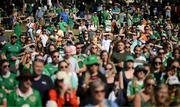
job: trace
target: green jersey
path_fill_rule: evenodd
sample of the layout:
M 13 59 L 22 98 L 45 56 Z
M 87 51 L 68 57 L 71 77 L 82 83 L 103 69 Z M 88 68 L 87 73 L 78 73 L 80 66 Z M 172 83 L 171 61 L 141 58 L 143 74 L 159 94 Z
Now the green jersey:
M 51 64 L 46 64 L 44 68 L 43 74 L 48 75 L 46 76 L 51 76 L 55 74 L 58 70 L 58 66 L 55 66 Z
M 86 57 L 86 55 L 82 54 L 73 56 L 78 62 L 79 67 L 82 68 L 84 64 L 84 62 L 83 62 Z
M 20 53 L 21 49 L 21 47 L 16 43 L 14 44 L 8 43 L 3 47 L 2 51 L 6 54 L 6 56 L 9 61 L 12 56 L 16 56 Z
M 18 82 L 16 80 L 16 75 L 12 73 L 8 72 L 6 75 L 2 76 L 0 76 L 0 87 L 3 89 L 14 90 L 16 87 Z
M 132 82 L 131 80 L 128 84 L 127 91 L 127 96 L 131 96 L 134 95 L 142 90 L 144 87 L 143 81 L 132 80 Z
M 2 89 L 0 89 L 0 105 L 2 105 L 4 100 L 5 102 L 6 100 L 6 98 L 7 96 L 4 90 Z
M 27 96 L 28 95 L 24 96 L 20 91 L 17 91 L 20 89 L 18 89 L 14 91 L 8 96 L 7 100 L 8 102 L 8 106 L 10 107 L 14 106 L 12 107 L 41 107 L 42 105 L 41 98 L 39 92 L 33 89 L 32 88 L 32 92 L 27 94 L 29 95 Z
M 67 23 L 65 22 L 60 22 L 58 23 L 60 28 L 63 32 L 66 32 Z
M 96 25 L 98 28 L 99 24 L 99 20 L 98 16 L 93 16 L 92 15 L 91 20 L 95 26 Z
M 21 27 L 19 22 L 18 21 L 15 25 L 14 32 L 18 37 L 19 38 L 22 32 Z

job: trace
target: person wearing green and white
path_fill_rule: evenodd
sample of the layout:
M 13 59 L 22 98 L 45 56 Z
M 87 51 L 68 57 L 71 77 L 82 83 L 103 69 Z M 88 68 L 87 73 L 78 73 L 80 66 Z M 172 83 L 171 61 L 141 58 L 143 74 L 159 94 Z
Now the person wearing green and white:
M 59 52 L 57 51 L 53 51 L 51 55 L 52 59 L 52 63 L 46 64 L 44 68 L 43 74 L 48 75 L 46 76 L 51 76 L 55 74 L 58 70 L 59 58 Z
M 11 107 L 11 106 L 18 107 L 41 107 L 42 105 L 41 98 L 39 92 L 31 87 L 32 84 L 30 80 L 31 80 L 32 77 L 29 71 L 21 71 L 19 76 L 16 78 L 19 82 L 19 85 L 17 89 L 11 92 L 9 96 L 7 98 L 8 106 Z
M 10 72 L 9 64 L 8 60 L 1 60 L 0 63 L 1 66 L 0 71 L 0 89 L 3 89 L 7 95 L 8 94 L 12 92 L 11 91 L 15 89 L 17 85 L 17 82 L 15 78 L 16 78 L 16 75 Z
M 17 37 L 14 33 L 12 36 L 11 34 L 11 42 L 6 44 L 3 48 L 2 51 L 6 56 L 10 63 L 10 65 L 15 65 L 15 62 L 17 58 L 16 58 L 19 53 L 20 53 L 21 49 L 21 47 L 16 43 L 17 39 Z
M 110 14 L 107 18 L 107 20 L 105 20 L 105 31 L 107 32 L 111 32 L 112 30 L 112 23 L 111 18 L 112 18 Z
M 127 90 L 127 94 L 128 102 L 130 102 L 130 103 L 134 100 L 135 96 L 135 94 L 141 91 L 144 87 L 144 86 L 143 82 L 147 73 L 147 72 L 144 67 L 143 65 L 140 65 L 136 66 L 134 73 L 134 77 L 135 76 L 133 80 L 131 80 L 128 84 Z

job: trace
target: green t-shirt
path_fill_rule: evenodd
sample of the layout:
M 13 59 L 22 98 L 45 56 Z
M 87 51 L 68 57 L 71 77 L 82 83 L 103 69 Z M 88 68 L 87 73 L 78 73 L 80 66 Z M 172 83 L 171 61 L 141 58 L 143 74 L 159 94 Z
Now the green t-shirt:
M 39 92 L 33 89 L 33 94 L 32 94 L 26 98 L 26 99 L 17 94 L 16 90 L 11 93 L 8 97 L 7 99 L 8 103 L 8 106 L 10 107 L 14 106 L 12 107 L 41 107 L 42 105 L 41 98 Z
M 144 88 L 144 86 L 143 82 L 140 82 L 133 79 L 134 80 L 132 80 L 128 83 L 127 92 L 127 96 L 131 96 L 134 95 L 139 92 Z
M 79 67 L 82 68 L 84 64 L 84 62 L 83 62 L 86 57 L 86 55 L 82 54 L 73 56 L 78 62 Z
M 68 25 L 70 26 L 71 30 L 74 28 L 74 18 L 73 17 L 69 17 L 68 20 Z
M 99 19 L 98 16 L 93 16 L 92 15 L 91 20 L 94 24 L 95 25 L 98 27 L 99 23 Z
M 44 74 L 48 76 L 52 76 L 53 75 L 58 71 L 58 67 L 51 64 L 46 64 L 44 68 L 43 73 Z
M 2 51 L 6 54 L 6 56 L 9 61 L 12 56 L 16 56 L 20 53 L 21 49 L 20 44 L 19 46 L 16 42 L 15 44 L 8 43 L 3 47 Z
M 22 32 L 22 30 L 19 22 L 18 21 L 15 25 L 14 32 L 18 37 L 19 38 Z
M 58 23 L 60 28 L 63 32 L 66 32 L 67 28 L 66 30 L 67 24 L 66 22 L 60 22 Z
M 0 86 L 3 90 L 3 88 L 10 90 L 14 90 L 16 87 L 18 83 L 16 79 L 16 75 L 12 73 L 10 73 L 10 72 L 5 75 L 7 76 L 0 76 Z
M 2 105 L 4 100 L 6 100 L 7 95 L 6 94 L 4 90 L 2 89 L 0 89 L 0 105 Z

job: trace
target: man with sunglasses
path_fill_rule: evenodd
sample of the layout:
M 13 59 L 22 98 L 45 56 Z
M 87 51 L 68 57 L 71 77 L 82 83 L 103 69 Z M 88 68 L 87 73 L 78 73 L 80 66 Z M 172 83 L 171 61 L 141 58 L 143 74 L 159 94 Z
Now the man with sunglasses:
M 26 38 L 26 34 L 24 32 L 22 35 L 21 33 L 19 40 L 17 40 L 17 45 L 18 43 L 21 47 L 25 46 Z
M 41 97 L 38 91 L 32 88 L 31 85 L 32 85 L 31 83 L 31 79 L 32 77 L 30 72 L 28 71 L 21 71 L 19 76 L 16 78 L 19 82 L 18 88 L 10 93 L 10 94 L 7 99 L 8 105 L 9 106 L 26 107 L 30 107 L 35 106 L 33 107 L 37 106 L 40 107 L 42 106 Z
M 3 47 L 2 52 L 5 53 L 6 56 L 10 63 L 10 65 L 11 65 L 15 66 L 15 62 L 17 58 L 16 57 L 20 52 L 21 51 L 21 47 L 16 43 L 17 41 L 17 37 L 14 33 L 12 36 L 11 34 L 10 43 L 8 43 Z
M 0 68 L 0 76 L 1 74 L 0 79 L 0 88 L 2 88 L 6 93 L 7 94 L 8 94 L 13 90 L 16 88 L 17 84 L 17 82 L 15 78 L 16 78 L 16 75 L 10 72 L 10 67 L 9 69 L 10 66 L 8 60 L 1 60 L 0 63 L 1 67 Z
M 118 107 L 116 103 L 113 101 L 107 100 L 105 97 L 106 92 L 105 91 L 105 84 L 100 80 L 96 80 L 98 81 L 93 81 L 90 85 L 90 99 L 85 107 Z
M 59 52 L 55 50 L 56 51 L 54 51 L 51 53 L 52 63 L 47 64 L 45 65 L 43 74 L 50 76 L 54 75 L 58 70 L 59 59 L 60 55 L 59 57 Z

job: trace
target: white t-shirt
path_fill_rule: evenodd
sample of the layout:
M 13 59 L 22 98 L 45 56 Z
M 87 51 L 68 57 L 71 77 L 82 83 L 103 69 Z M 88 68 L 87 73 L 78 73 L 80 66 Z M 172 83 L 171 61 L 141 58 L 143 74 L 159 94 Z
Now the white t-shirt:
M 43 44 L 43 47 L 46 47 L 46 43 L 48 40 L 48 36 L 45 34 L 40 36 L 42 44 Z
M 102 48 L 108 52 L 109 52 L 109 49 L 112 41 L 109 39 L 105 40 L 104 38 L 102 41 Z

